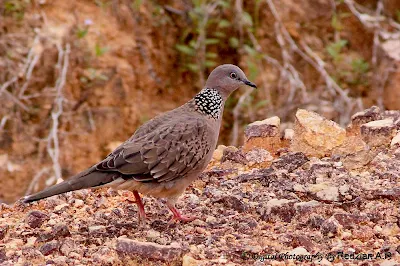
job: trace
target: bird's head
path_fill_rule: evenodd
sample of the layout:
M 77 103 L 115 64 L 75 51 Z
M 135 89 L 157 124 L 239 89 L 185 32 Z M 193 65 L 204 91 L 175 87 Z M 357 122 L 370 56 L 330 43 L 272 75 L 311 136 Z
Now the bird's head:
M 258 88 L 255 84 L 249 81 L 244 73 L 238 66 L 230 64 L 225 64 L 217 67 L 211 72 L 207 80 L 206 84 L 206 88 L 210 88 L 218 90 L 222 96 L 226 99 L 231 93 L 237 89 L 242 85 L 246 85 L 254 88 Z

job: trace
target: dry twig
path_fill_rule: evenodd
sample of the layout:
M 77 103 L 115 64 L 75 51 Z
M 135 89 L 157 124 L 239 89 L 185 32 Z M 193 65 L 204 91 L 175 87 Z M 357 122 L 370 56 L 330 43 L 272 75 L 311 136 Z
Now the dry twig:
M 57 180 L 61 179 L 61 169 L 59 161 L 60 150 L 59 145 L 58 131 L 59 123 L 59 119 L 62 114 L 63 110 L 63 103 L 64 99 L 63 92 L 63 88 L 65 84 L 68 69 L 69 61 L 70 45 L 68 42 L 64 51 L 61 46 L 62 45 L 57 45 L 58 51 L 59 51 L 58 60 L 56 67 L 60 72 L 60 75 L 56 82 L 55 89 L 57 94 L 54 100 L 54 104 L 53 109 L 51 113 L 52 125 L 49 134 L 47 138 L 47 151 L 51 159 L 53 164 L 54 180 L 50 178 L 51 183 L 53 183 Z

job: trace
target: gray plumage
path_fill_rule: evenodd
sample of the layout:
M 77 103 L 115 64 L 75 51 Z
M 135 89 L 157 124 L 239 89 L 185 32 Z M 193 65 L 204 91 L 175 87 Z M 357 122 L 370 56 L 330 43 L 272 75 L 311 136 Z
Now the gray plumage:
M 24 198 L 24 202 L 30 202 L 70 191 L 104 186 L 135 191 L 143 194 L 167 199 L 167 204 L 173 213 L 175 218 L 184 220 L 174 206 L 176 201 L 190 183 L 204 170 L 211 159 L 214 150 L 217 143 L 221 122 L 224 104 L 229 94 L 243 84 L 255 87 L 246 77 L 241 69 L 233 65 L 221 65 L 212 72 L 207 81 L 205 88 L 186 104 L 156 117 L 139 127 L 132 137 L 118 147 L 102 161 L 82 172 L 42 191 Z

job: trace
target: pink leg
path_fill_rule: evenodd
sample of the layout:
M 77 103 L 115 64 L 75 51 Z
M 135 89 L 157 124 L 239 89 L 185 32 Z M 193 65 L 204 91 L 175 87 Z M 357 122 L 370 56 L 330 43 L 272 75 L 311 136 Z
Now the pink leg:
M 171 221 L 176 221 L 189 222 L 194 220 L 198 218 L 194 216 L 184 216 L 180 214 L 180 213 L 176 207 L 172 204 L 168 202 L 166 204 L 173 214 Z
M 133 191 L 134 197 L 135 197 L 135 201 L 138 207 L 138 211 L 139 221 L 144 221 L 146 220 L 146 216 L 144 208 L 144 205 L 140 196 L 138 192 L 137 191 Z

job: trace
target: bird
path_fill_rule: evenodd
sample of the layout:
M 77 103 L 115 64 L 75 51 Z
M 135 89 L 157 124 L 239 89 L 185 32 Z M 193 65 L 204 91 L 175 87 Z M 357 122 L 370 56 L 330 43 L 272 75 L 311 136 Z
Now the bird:
M 224 104 L 231 93 L 243 85 L 258 88 L 255 84 L 249 81 L 245 74 L 238 66 L 230 64 L 224 64 L 215 68 L 209 75 L 203 88 L 191 99 L 180 107 L 161 114 L 148 121 L 138 128 L 131 137 L 119 146 L 101 161 L 81 172 L 55 185 L 49 187 L 37 193 L 24 197 L 21 201 L 28 203 L 56 195 L 72 191 L 91 188 L 110 187 L 117 190 L 128 190 L 133 192 L 138 209 L 138 221 L 146 221 L 146 215 L 143 202 L 140 194 L 165 199 L 166 205 L 173 214 L 172 221 L 190 222 L 197 217 L 182 215 L 175 206 L 178 199 L 189 185 L 204 171 L 211 159 L 218 140 L 224 108 Z

